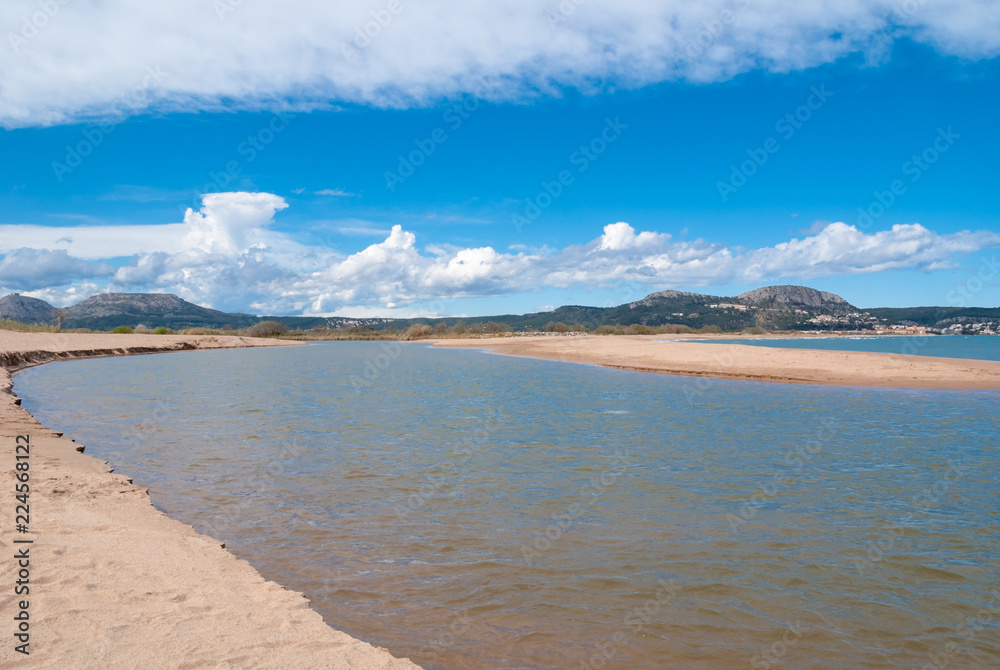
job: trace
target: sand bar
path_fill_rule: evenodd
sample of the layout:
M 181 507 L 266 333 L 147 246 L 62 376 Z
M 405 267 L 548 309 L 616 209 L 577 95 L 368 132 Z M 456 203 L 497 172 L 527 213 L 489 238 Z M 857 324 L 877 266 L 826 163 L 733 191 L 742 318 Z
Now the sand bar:
M 10 370 L 58 359 L 181 350 L 284 345 L 285 341 L 215 336 L 19 333 L 0 330 L 0 461 L 3 474 L 0 574 L 2 610 L 0 668 L 340 668 L 410 670 L 419 666 L 329 627 L 300 594 L 266 580 L 249 565 L 222 548 L 218 542 L 154 509 L 144 487 L 133 485 L 126 473 L 112 473 L 106 462 L 78 452 L 79 445 L 40 425 L 11 392 Z M 18 435 L 30 435 L 30 534 L 15 533 L 15 442 Z M 15 615 L 20 599 L 29 600 L 30 656 L 15 652 Z M 18 569 L 14 553 L 30 547 L 30 595 L 13 596 Z M 16 539 L 33 539 L 33 544 L 14 544 Z
M 576 335 L 433 340 L 435 347 L 487 349 L 500 354 L 591 364 L 629 370 L 670 374 L 773 382 L 882 387 L 1000 390 L 1000 362 L 879 353 L 774 348 L 749 345 L 661 341 L 674 336 L 606 336 Z

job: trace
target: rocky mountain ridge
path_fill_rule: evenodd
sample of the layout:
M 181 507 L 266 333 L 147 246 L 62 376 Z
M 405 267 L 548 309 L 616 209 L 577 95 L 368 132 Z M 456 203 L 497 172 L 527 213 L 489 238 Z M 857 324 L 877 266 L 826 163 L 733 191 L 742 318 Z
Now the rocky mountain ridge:
M 108 331 L 118 326 L 184 328 L 240 329 L 265 320 L 277 320 L 296 330 L 353 328 L 396 329 L 402 330 L 415 323 L 455 325 L 460 320 L 470 324 L 495 321 L 519 331 L 542 330 L 550 323 L 581 324 L 592 330 L 603 325 L 622 326 L 637 324 L 654 327 L 668 324 L 698 328 L 710 326 L 729 331 L 758 327 L 770 330 L 873 330 L 890 327 L 922 327 L 978 332 L 994 332 L 1000 324 L 1000 308 L 956 308 L 934 307 L 859 309 L 838 295 L 802 286 L 784 285 L 764 287 L 730 297 L 669 290 L 654 292 L 637 301 L 611 307 L 566 306 L 550 311 L 530 314 L 416 319 L 272 316 L 228 313 L 197 305 L 172 294 L 142 294 L 112 293 L 96 295 L 58 311 L 45 301 L 16 294 L 0 298 L 0 317 L 25 323 L 50 324 L 61 320 L 64 329 L 83 328 Z
M 15 293 L 0 298 L 0 317 L 14 321 L 30 324 L 47 323 L 56 321 L 55 308 L 45 301 Z

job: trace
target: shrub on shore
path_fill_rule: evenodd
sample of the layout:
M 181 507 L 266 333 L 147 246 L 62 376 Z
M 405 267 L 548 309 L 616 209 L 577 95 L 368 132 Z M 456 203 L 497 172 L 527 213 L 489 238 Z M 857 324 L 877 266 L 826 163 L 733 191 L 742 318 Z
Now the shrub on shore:
M 114 334 L 130 334 L 134 332 L 132 328 L 128 326 L 119 326 L 115 328 L 112 332 Z
M 178 333 L 184 335 L 220 335 L 225 334 L 221 331 L 208 329 L 201 327 L 196 327 L 179 330 Z
M 60 332 L 59 325 L 39 324 L 25 324 L 20 322 L 7 319 L 0 319 L 0 329 L 21 332 Z
M 405 339 L 410 340 L 426 338 L 431 336 L 432 330 L 428 324 L 414 324 L 407 329 L 404 336 Z
M 679 324 L 665 324 L 653 327 L 642 324 L 634 324 L 627 326 L 605 324 L 595 329 L 593 333 L 599 335 L 614 335 L 677 334 L 694 332 L 689 326 Z
M 168 328 L 162 326 L 157 328 L 152 332 L 155 334 L 167 334 L 171 332 Z
M 505 323 L 500 323 L 492 321 L 488 321 L 483 327 L 483 331 L 487 334 L 495 334 L 511 332 L 511 329 L 509 325 Z
M 262 321 L 246 329 L 246 334 L 251 337 L 258 337 L 263 338 L 276 337 L 288 333 L 289 327 L 285 324 L 274 321 Z
M 576 323 L 568 325 L 562 322 L 550 322 L 545 325 L 545 332 L 555 332 L 560 333 L 573 332 L 588 333 L 592 331 L 585 325 L 580 323 Z

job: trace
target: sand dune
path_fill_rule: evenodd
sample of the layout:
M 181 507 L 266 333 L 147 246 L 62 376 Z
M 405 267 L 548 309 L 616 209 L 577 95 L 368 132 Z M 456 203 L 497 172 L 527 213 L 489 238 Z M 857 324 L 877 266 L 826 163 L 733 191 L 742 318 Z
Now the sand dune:
M 68 357 L 130 354 L 157 351 L 279 345 L 287 342 L 236 337 L 19 333 L 0 331 L 0 452 L 3 473 L 0 578 L 3 583 L 4 650 L 0 654 L 0 668 L 345 668 L 402 670 L 419 666 L 328 627 L 302 595 L 265 580 L 247 563 L 234 557 L 215 541 L 154 509 L 145 491 L 125 475 L 111 473 L 106 463 L 79 452 L 75 443 L 41 426 L 21 406 L 11 391 L 10 369 Z M 18 435 L 30 435 L 30 534 L 14 532 L 15 440 Z M 29 657 L 14 651 L 15 614 L 21 599 L 29 601 L 30 631 Z M 19 569 L 13 556 L 28 547 L 30 557 L 30 594 L 15 597 L 11 593 Z M 33 539 L 33 544 L 15 544 L 22 539 Z
M 607 367 L 670 374 L 776 382 L 863 386 L 950 389 L 985 389 L 1000 390 L 1000 362 L 876 353 L 768 348 L 748 345 L 661 341 L 667 336 L 587 336 L 580 335 L 436 340 L 434 346 L 443 347 L 488 349 L 500 354 L 601 365 Z

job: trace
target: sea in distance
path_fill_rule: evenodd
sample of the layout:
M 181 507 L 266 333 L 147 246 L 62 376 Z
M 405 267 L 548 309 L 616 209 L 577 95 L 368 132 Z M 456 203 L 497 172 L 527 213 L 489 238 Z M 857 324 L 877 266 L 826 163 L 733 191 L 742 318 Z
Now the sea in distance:
M 795 385 L 661 375 L 397 343 L 339 342 L 280 348 L 192 352 L 61 362 L 21 371 L 14 388 L 42 424 L 65 433 L 149 490 L 155 506 L 222 542 L 269 578 L 305 594 L 330 625 L 432 669 L 594 668 L 1000 668 L 1000 393 Z
M 743 344 L 766 347 L 870 352 L 1000 361 L 1000 336 L 941 336 L 937 335 L 839 336 L 823 337 L 771 337 L 706 340 L 685 339 L 676 341 L 721 343 L 726 344 Z

